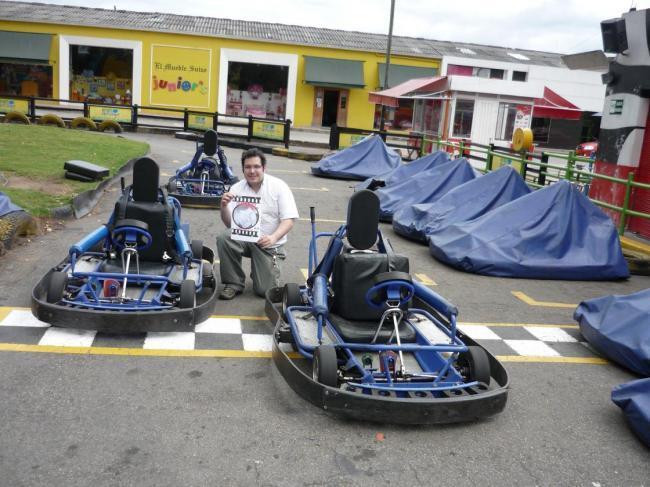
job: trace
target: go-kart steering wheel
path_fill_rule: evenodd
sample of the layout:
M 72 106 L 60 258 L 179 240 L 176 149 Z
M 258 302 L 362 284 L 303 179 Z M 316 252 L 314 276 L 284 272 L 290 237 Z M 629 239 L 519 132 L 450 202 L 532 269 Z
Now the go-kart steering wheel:
M 378 309 L 385 307 L 386 305 L 394 307 L 400 307 L 407 303 L 412 299 L 415 292 L 411 277 L 408 273 L 392 271 L 394 272 L 385 272 L 377 275 L 374 280 L 374 285 L 367 292 L 365 296 L 366 302 L 372 307 Z
M 112 233 L 112 240 L 119 251 L 125 248 L 131 248 L 139 252 L 148 249 L 152 244 L 152 237 L 148 230 L 148 225 L 144 222 L 138 220 L 128 219 L 124 219 L 117 222 Z

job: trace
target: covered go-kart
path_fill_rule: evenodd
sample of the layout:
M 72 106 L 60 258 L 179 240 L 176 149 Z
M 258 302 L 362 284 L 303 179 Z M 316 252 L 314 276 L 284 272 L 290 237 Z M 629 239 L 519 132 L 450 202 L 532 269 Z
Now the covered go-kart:
M 188 241 L 189 225 L 180 225 L 181 206 L 177 201 L 158 188 L 159 167 L 152 159 L 145 157 L 136 161 L 133 172 L 133 185 L 124 188 L 109 221 L 70 247 L 69 254 L 63 261 L 47 273 L 34 288 L 32 295 L 32 312 L 39 319 L 57 326 L 121 333 L 155 331 L 192 331 L 195 324 L 207 319 L 213 310 L 217 287 L 213 271 L 214 252 L 199 241 Z
M 457 308 L 436 293 L 410 278 L 407 257 L 396 254 L 378 229 L 379 201 L 374 192 L 363 190 L 354 194 L 349 202 L 347 223 L 333 233 L 316 233 L 312 210 L 312 238 L 309 255 L 309 276 L 306 285 L 288 284 L 281 288 L 273 288 L 267 294 L 266 313 L 275 324 L 273 339 L 273 359 L 280 372 L 295 391 L 310 402 L 331 412 L 362 420 L 407 424 L 427 424 L 469 421 L 493 415 L 503 410 L 507 401 L 508 376 L 503 366 L 483 348 L 459 331 L 456 324 Z M 316 239 L 330 236 L 330 242 L 323 258 L 317 263 Z
M 197 148 L 192 161 L 178 169 L 175 175 L 170 178 L 167 187 L 169 194 L 177 199 L 183 206 L 213 208 L 219 208 L 222 195 L 227 192 L 230 186 L 238 181 L 228 164 L 226 156 L 223 150 L 219 145 L 217 131 L 209 130 L 204 133 L 203 142 L 197 141 Z

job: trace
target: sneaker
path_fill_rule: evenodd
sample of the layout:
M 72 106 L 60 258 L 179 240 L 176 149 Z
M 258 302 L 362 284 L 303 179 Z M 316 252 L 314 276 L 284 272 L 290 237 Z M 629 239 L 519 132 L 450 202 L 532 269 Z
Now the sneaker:
M 219 295 L 219 299 L 224 300 L 231 300 L 237 295 L 242 294 L 242 290 L 239 290 L 234 287 L 231 286 L 226 284 L 223 288 Z

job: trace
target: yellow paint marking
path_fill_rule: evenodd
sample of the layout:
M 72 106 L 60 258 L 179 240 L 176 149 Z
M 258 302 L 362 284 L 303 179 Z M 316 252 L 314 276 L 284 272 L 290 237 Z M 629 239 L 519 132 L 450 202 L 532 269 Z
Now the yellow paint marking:
M 305 280 L 307 280 L 309 276 L 308 269 L 306 268 L 301 268 L 300 270 L 303 275 Z
M 645 253 L 650 253 L 650 245 L 640 241 L 631 239 L 627 237 L 620 236 L 620 241 L 623 248 Z
M 268 172 L 273 173 L 304 173 L 307 171 L 292 170 L 276 169 L 272 169 L 274 170 Z
M 531 306 L 547 307 L 558 308 L 575 308 L 578 306 L 577 304 L 565 303 L 549 302 L 537 301 L 529 296 L 522 292 L 516 291 L 510 291 L 513 295 L 525 303 Z
M 171 176 L 171 175 L 165 172 L 161 172 L 160 175 L 163 176 L 167 177 Z
M 222 350 L 215 349 L 211 350 L 163 350 L 132 348 L 100 347 L 75 347 L 32 345 L 7 343 L 0 343 L 0 351 L 15 352 L 25 352 L 82 355 L 140 356 L 171 357 L 216 358 L 272 358 L 272 352 L 264 351 Z M 302 356 L 294 351 L 288 354 L 292 358 L 299 358 Z
M 339 223 L 346 223 L 346 221 L 342 220 L 321 219 L 316 219 L 316 222 L 320 222 Z M 300 218 L 297 220 L 301 221 L 310 222 L 311 220 L 307 218 Z
M 322 192 L 329 192 L 329 189 L 324 187 L 319 188 L 299 187 L 293 187 L 290 189 L 295 190 L 315 191 Z
M 181 163 L 180 162 L 179 160 L 173 160 L 170 162 L 177 164 Z M 182 151 L 182 152 L 191 153 L 191 152 L 186 151 Z
M 499 327 L 525 327 L 548 328 L 575 329 L 579 329 L 579 326 L 574 324 L 544 324 L 522 323 L 504 323 L 482 322 L 458 322 L 459 325 L 466 326 L 476 326 Z
M 521 363 L 554 363 L 577 364 L 606 365 L 610 363 L 610 362 L 602 358 L 594 357 L 566 357 L 558 356 L 554 357 L 540 356 L 521 356 L 513 355 L 503 356 L 497 355 L 496 359 L 502 362 Z
M 237 319 L 251 321 L 268 321 L 268 318 L 264 316 L 257 316 L 235 315 L 211 315 L 211 318 L 232 319 Z
M 437 284 L 436 282 L 431 279 L 425 274 L 420 273 L 420 274 L 416 273 L 415 276 L 421 284 L 425 285 L 426 286 L 436 286 Z

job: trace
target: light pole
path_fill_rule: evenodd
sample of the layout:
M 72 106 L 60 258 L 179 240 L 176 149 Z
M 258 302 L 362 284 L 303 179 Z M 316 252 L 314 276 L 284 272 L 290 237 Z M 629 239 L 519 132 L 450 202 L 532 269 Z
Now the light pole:
M 392 37 L 393 25 L 394 12 L 395 4 L 395 0 L 391 0 L 390 18 L 386 57 L 385 72 L 383 88 L 384 89 L 390 88 L 388 86 L 391 52 Z M 380 130 L 382 133 L 385 129 L 385 105 L 382 104 L 381 109 L 380 126 Z

